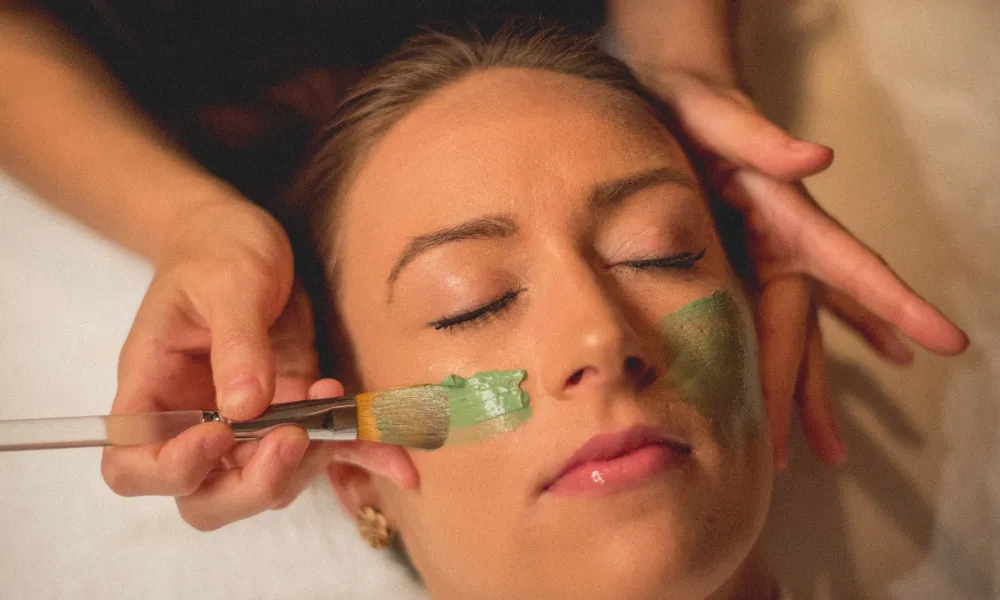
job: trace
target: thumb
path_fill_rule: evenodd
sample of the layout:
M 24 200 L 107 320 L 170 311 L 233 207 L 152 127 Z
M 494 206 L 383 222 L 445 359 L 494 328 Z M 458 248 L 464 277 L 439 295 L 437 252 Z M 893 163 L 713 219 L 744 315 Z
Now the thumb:
M 271 402 L 275 387 L 275 362 L 269 338 L 269 328 L 274 318 L 266 300 L 249 292 L 249 287 L 239 293 L 212 294 L 213 301 L 209 308 L 207 322 L 211 337 L 210 357 L 217 402 L 221 413 L 228 418 L 236 420 L 252 419 L 264 411 Z

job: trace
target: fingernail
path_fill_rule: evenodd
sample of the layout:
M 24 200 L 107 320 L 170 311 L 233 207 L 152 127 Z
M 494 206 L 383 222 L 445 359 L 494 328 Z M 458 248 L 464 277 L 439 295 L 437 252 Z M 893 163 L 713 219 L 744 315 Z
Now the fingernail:
M 303 457 L 308 447 L 308 440 L 302 438 L 297 435 L 282 442 L 279 449 L 279 455 L 282 461 L 291 466 L 297 466 Z
M 262 393 L 262 386 L 256 377 L 249 376 L 229 384 L 224 389 L 218 401 L 220 411 L 227 416 L 244 416 L 249 417 L 253 415 L 240 415 L 240 413 L 245 412 L 247 407 L 255 403 L 260 397 Z
M 788 143 L 786 147 L 792 152 L 797 154 L 801 154 L 809 152 L 815 152 L 817 148 L 821 148 L 823 146 L 815 143 L 794 139 Z
M 210 461 L 215 461 L 221 458 L 231 445 L 230 441 L 226 436 L 216 435 L 205 439 L 202 443 L 202 452 L 204 457 Z

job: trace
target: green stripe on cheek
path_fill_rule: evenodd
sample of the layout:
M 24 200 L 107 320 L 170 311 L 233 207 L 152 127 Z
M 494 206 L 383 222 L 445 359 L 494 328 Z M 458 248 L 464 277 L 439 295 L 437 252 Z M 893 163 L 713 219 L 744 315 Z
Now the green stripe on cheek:
M 451 420 L 450 431 L 447 445 L 451 446 L 475 443 L 515 429 L 531 417 L 530 399 L 528 393 L 519 387 L 526 376 L 526 370 L 506 370 L 481 372 L 467 378 L 451 375 L 447 376 L 440 385 L 449 399 Z
M 677 392 L 683 401 L 693 406 L 711 423 L 720 443 L 726 446 L 739 443 L 763 426 L 764 418 L 758 370 L 755 331 L 746 312 L 727 290 L 719 290 L 709 296 L 695 300 L 662 318 L 659 324 L 668 370 L 666 377 L 668 387 Z

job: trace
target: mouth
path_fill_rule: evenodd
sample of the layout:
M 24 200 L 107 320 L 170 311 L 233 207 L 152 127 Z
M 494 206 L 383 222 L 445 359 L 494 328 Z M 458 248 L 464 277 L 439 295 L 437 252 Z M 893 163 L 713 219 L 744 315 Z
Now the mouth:
M 596 435 L 582 445 L 543 488 L 543 493 L 566 496 L 586 493 L 602 495 L 617 493 L 640 485 L 665 472 L 679 468 L 689 461 L 692 451 L 691 446 L 659 429 L 643 426 L 636 426 L 616 433 Z

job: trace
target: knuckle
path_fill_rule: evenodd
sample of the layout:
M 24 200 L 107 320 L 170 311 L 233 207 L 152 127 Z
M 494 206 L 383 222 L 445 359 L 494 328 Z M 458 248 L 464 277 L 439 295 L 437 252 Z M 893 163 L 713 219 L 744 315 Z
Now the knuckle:
M 173 473 L 166 477 L 166 481 L 164 482 L 173 493 L 173 495 L 180 496 L 187 496 L 196 492 L 201 484 L 201 479 L 189 472 L 183 471 Z
M 161 454 L 161 460 L 165 460 L 160 469 L 162 484 L 175 496 L 190 496 L 199 490 L 211 472 L 211 463 L 206 463 L 199 457 L 185 454 L 181 455 L 177 454 L 176 450 L 165 456 Z

